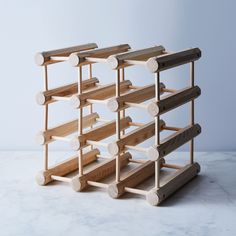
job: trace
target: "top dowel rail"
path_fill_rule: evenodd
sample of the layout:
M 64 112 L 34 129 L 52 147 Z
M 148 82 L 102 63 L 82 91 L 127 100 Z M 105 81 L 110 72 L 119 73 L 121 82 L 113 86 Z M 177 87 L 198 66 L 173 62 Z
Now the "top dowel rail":
M 50 58 L 52 57 L 68 57 L 71 53 L 84 51 L 87 50 L 94 49 L 98 47 L 96 43 L 91 43 L 87 44 L 81 45 L 54 50 L 48 51 L 40 52 L 36 54 L 35 59 L 36 64 L 40 66 L 56 63 L 60 61 L 63 61 L 63 58 L 60 60 L 54 60 Z
M 120 44 L 122 45 L 118 45 L 104 48 L 92 50 L 84 52 L 72 53 L 69 57 L 69 61 L 71 64 L 71 65 L 76 67 L 77 66 L 94 63 L 98 62 L 102 62 L 104 58 L 105 59 L 111 55 L 120 53 L 128 51 L 130 48 L 131 47 L 127 44 Z M 103 61 L 106 62 L 106 60 Z
M 161 46 L 156 46 L 144 49 L 138 50 L 133 51 L 125 53 L 118 55 L 111 55 L 107 60 L 108 63 L 112 69 L 117 69 L 121 67 L 127 66 L 131 64 L 143 64 L 139 61 L 144 61 L 150 58 L 150 57 L 154 57 L 162 54 L 165 52 L 165 48 L 164 47 L 160 45 Z

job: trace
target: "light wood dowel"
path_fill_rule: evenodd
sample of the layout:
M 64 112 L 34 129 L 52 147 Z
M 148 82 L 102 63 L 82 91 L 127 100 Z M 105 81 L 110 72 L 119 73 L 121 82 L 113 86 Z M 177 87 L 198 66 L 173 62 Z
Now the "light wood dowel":
M 39 185 L 45 185 L 53 181 L 53 180 L 51 177 L 51 175 L 62 176 L 64 176 L 78 169 L 78 157 L 77 155 L 65 160 L 55 165 L 50 167 L 48 170 L 42 171 L 39 172 L 36 177 L 36 180 Z M 83 165 L 85 166 L 93 162 L 97 159 L 97 155 L 101 153 L 99 151 L 98 149 L 94 149 L 94 150 L 88 152 L 83 155 Z
M 36 100 L 39 105 L 44 105 L 49 104 L 56 101 L 53 98 L 53 96 L 61 96 L 59 97 L 67 96 L 71 96 L 74 94 L 78 93 L 78 83 L 73 83 L 67 85 L 58 87 L 53 89 L 47 90 L 43 92 L 39 92 L 36 96 Z M 100 81 L 96 78 L 91 78 L 93 79 L 84 80 L 82 83 L 82 90 L 90 89 L 96 86 L 96 84 Z
M 72 66 L 78 66 L 82 64 L 86 64 L 86 59 L 87 58 L 91 57 L 96 58 L 94 57 L 101 58 L 106 58 L 111 55 L 119 53 L 128 51 L 130 48 L 131 47 L 127 44 L 124 44 L 120 45 L 104 48 L 92 50 L 87 52 L 75 53 L 71 54 L 69 58 L 69 60 Z M 87 63 L 91 63 L 89 62 L 87 62 Z
M 72 188 L 76 191 L 81 191 L 87 187 L 88 187 L 88 185 L 87 181 L 100 181 L 114 173 L 116 168 L 116 159 L 114 158 L 103 161 L 102 163 L 101 163 L 95 166 L 90 170 L 87 171 L 89 172 L 85 172 L 83 176 L 79 177 L 77 176 L 73 178 L 71 184 L 72 184 Z M 126 166 L 129 162 L 129 159 L 132 158 L 129 152 L 124 154 L 120 156 L 121 163 L 121 167 L 122 167 Z
M 54 61 L 50 59 L 50 57 L 63 56 L 68 56 L 72 53 L 74 52 L 78 52 L 91 49 L 97 48 L 97 44 L 93 43 L 88 43 L 90 44 L 87 44 L 76 46 L 60 49 L 48 51 L 42 52 L 36 54 L 35 59 L 36 64 L 40 66 L 44 65 L 51 64 L 58 62 L 59 61 Z

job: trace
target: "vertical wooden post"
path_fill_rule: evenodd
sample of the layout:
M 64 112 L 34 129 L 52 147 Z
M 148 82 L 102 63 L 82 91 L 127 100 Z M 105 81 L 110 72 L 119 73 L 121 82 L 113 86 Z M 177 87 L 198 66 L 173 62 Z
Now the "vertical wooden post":
M 125 80 L 125 72 L 123 67 L 121 70 L 122 74 L 121 75 L 121 82 Z M 124 108 L 121 112 L 121 118 L 124 118 L 125 116 L 125 110 Z M 125 133 L 125 128 L 122 132 L 121 130 L 121 134 L 124 135 Z
M 117 111 L 116 118 L 116 135 L 117 141 L 120 140 L 120 111 Z M 116 182 L 120 182 L 120 152 L 116 157 Z M 119 98 L 120 96 L 120 69 L 117 69 L 116 82 L 116 98 Z
M 92 72 L 92 64 L 89 64 L 89 79 L 92 79 L 92 75 L 93 77 Z M 91 103 L 89 107 L 90 110 L 89 111 L 91 115 L 93 112 L 93 104 Z M 93 145 L 90 145 L 92 151 L 93 148 Z M 93 125 L 91 125 L 90 127 L 92 130 L 93 126 Z
M 158 73 L 155 73 L 155 99 L 157 103 L 160 99 L 160 72 L 156 72 Z M 158 114 L 155 118 L 155 145 L 158 146 L 160 145 L 160 129 L 159 131 L 160 118 Z M 159 158 L 156 162 L 155 160 L 155 187 L 157 190 L 160 186 L 160 165 Z
M 45 144 L 44 147 L 44 169 L 47 170 L 48 170 L 48 144 Z M 46 64 L 44 67 L 44 88 L 46 92 L 48 89 L 48 69 Z M 48 105 L 49 104 L 45 105 L 44 122 L 44 130 L 46 131 L 48 128 Z
M 78 136 L 82 135 L 83 131 L 83 125 L 82 127 L 83 119 L 83 108 L 81 108 L 83 107 L 79 108 L 78 121 Z M 82 158 L 83 152 L 81 147 L 78 152 L 78 156 L 79 172 L 79 176 L 82 176 L 83 174 L 83 167 Z M 79 66 L 78 71 L 78 94 L 81 94 L 82 92 L 82 66 Z
M 194 87 L 194 62 L 192 62 L 194 61 L 190 62 L 190 86 L 193 87 Z M 194 98 L 190 103 L 190 124 L 193 125 L 194 125 Z M 193 164 L 194 160 L 194 140 L 193 138 L 190 142 L 190 164 Z

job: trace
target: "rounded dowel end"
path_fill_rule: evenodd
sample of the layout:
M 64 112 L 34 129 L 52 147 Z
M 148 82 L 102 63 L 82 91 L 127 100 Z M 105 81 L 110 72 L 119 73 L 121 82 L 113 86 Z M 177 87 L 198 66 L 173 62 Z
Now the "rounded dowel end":
M 146 62 L 146 67 L 149 71 L 153 73 L 157 72 L 158 68 L 158 63 L 155 58 L 149 58 Z
M 80 59 L 76 53 L 72 53 L 69 57 L 68 62 L 69 60 L 69 63 L 73 66 L 78 66 L 80 63 Z
M 154 161 L 156 161 L 159 157 L 159 153 L 156 147 L 152 146 L 148 148 L 146 152 L 146 154 L 149 160 Z
M 45 61 L 45 59 L 43 55 L 43 53 L 37 53 L 35 56 L 35 63 L 39 66 L 40 66 L 44 65 Z
M 118 65 L 119 67 L 119 62 L 117 58 L 114 56 L 112 55 L 108 57 L 107 60 L 108 65 L 112 68 L 110 69 L 117 69 Z
M 37 134 L 35 138 L 36 143 L 40 145 L 46 144 L 45 143 L 45 137 L 43 133 L 44 132 L 41 132 Z
M 80 143 L 78 137 L 75 137 L 70 140 L 70 145 L 72 149 L 76 151 L 80 149 Z
M 70 183 L 73 190 L 77 192 L 80 191 L 81 191 L 81 184 L 79 179 L 80 178 L 76 176 L 72 178 Z
M 146 194 L 146 199 L 149 204 L 153 206 L 157 206 L 160 202 L 160 199 L 156 192 L 157 191 L 151 191 Z
M 119 106 L 119 104 L 116 98 L 113 98 L 109 100 L 108 99 L 107 106 L 112 112 L 116 112 L 118 110 Z
M 117 155 L 119 152 L 119 148 L 117 144 L 118 143 L 109 143 L 107 147 L 109 153 L 113 156 Z
M 73 95 L 70 99 L 70 104 L 72 107 L 76 109 L 80 107 L 80 100 L 78 96 L 77 95 Z
M 119 197 L 119 195 L 118 188 L 116 184 L 110 184 L 108 187 L 107 191 L 108 191 L 109 196 L 115 199 Z
M 159 112 L 159 108 L 157 104 L 154 102 L 150 102 L 147 106 L 147 110 L 149 114 L 153 117 L 157 116 Z
M 43 92 L 39 92 L 36 96 L 36 100 L 37 104 L 42 105 L 44 105 L 46 101 L 45 94 L 44 96 Z
M 37 184 L 42 186 L 46 184 L 46 180 L 44 174 L 44 173 L 45 172 L 42 171 L 38 172 L 38 173 L 35 178 L 35 179 L 37 183 Z

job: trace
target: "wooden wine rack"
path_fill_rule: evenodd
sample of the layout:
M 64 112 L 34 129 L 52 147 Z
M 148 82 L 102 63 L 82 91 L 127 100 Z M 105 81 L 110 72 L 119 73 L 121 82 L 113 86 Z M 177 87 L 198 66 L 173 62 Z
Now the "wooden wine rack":
M 201 57 L 201 51 L 197 48 L 190 49 L 178 52 L 167 52 L 163 46 L 156 46 L 139 50 L 132 50 L 128 44 L 120 45 L 98 49 L 95 43 L 39 53 L 35 57 L 37 65 L 43 66 L 45 90 L 37 95 L 37 103 L 45 107 L 44 130 L 38 134 L 36 139 L 44 148 L 44 170 L 38 173 L 36 179 L 38 184 L 45 185 L 55 180 L 69 183 L 75 191 L 81 191 L 90 186 L 105 188 L 112 198 L 118 198 L 126 192 L 143 195 L 151 205 L 157 205 L 198 174 L 200 167 L 198 163 L 194 162 L 194 139 L 201 131 L 200 125 L 194 122 L 194 101 L 201 93 L 200 87 L 194 85 L 194 62 Z M 52 89 L 48 89 L 48 66 L 55 63 L 61 63 L 67 61 L 78 70 L 78 82 Z M 160 82 L 160 73 L 165 70 L 179 66 L 190 63 L 190 86 L 180 90 L 170 89 Z M 52 128 L 48 126 L 48 113 L 49 105 L 61 101 L 68 101 L 74 109 L 78 110 L 78 118 L 61 125 Z M 68 142 L 76 155 L 54 166 L 48 166 L 48 145 L 57 140 Z M 159 116 L 187 103 L 190 103 L 190 123 L 184 128 L 169 126 Z M 154 73 L 154 83 L 144 86 L 134 86 L 131 81 L 125 79 L 125 69 L 131 66 L 145 66 L 149 72 Z M 188 164 L 181 166 L 166 163 L 165 156 L 172 152 L 187 142 L 190 142 L 190 158 Z M 111 84 L 101 85 L 98 79 L 92 75 L 93 63 L 105 63 L 116 72 L 116 78 Z M 142 109 L 153 117 L 153 121 L 146 124 L 135 122 L 124 111 L 130 107 L 136 107 Z M 115 120 L 106 120 L 102 118 L 94 110 L 93 104 L 102 104 L 117 116 Z M 144 190 L 136 187 L 149 178 L 154 178 L 155 184 L 150 190 Z M 167 168 L 176 169 L 163 183 L 161 172 Z M 139 145 L 146 140 L 154 137 L 153 145 L 143 148 Z M 167 130 L 174 133 L 161 141 L 160 132 Z M 82 70 L 85 65 L 89 68 L 89 78 L 84 80 Z M 129 151 L 141 152 L 145 159 L 136 159 Z M 99 147 L 105 147 L 109 155 L 105 158 L 100 154 Z M 108 144 L 102 140 L 115 135 L 115 141 Z M 134 163 L 139 166 L 128 171 L 126 167 L 130 163 Z M 85 116 L 83 112 L 86 107 L 90 108 L 90 113 Z M 103 180 L 112 175 L 114 179 L 108 183 Z M 73 178 L 66 175 L 76 171 Z M 74 133 L 74 138 L 66 137 Z M 128 132 L 130 127 L 136 127 Z M 98 163 L 98 159 L 103 160 Z

